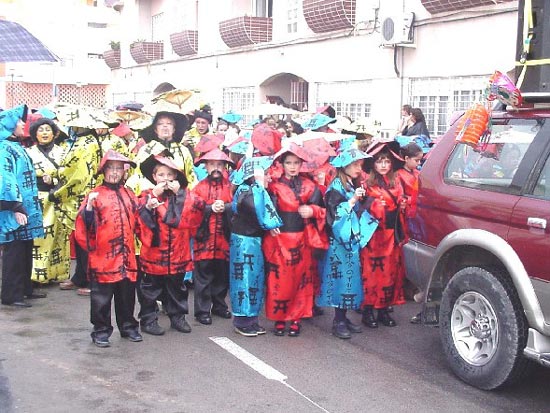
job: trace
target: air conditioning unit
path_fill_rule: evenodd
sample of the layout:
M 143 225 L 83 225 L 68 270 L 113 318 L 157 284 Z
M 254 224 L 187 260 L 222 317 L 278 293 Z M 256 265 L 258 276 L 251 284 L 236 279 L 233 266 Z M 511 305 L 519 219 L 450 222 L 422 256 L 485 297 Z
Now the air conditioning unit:
M 410 46 L 414 45 L 414 34 L 413 27 L 415 14 L 412 12 L 404 12 L 406 13 L 392 14 L 381 19 L 381 24 L 380 28 L 381 36 L 381 46 Z

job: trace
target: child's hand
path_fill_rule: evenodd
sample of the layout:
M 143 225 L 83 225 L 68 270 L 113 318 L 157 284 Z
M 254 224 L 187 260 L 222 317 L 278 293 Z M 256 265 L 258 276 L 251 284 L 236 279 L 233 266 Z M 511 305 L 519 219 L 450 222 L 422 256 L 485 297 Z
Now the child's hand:
M 157 197 L 161 195 L 165 190 L 167 188 L 166 184 L 168 183 L 166 182 L 162 182 L 155 185 L 155 186 L 152 191 L 153 197 Z
M 225 207 L 225 203 L 221 200 L 215 200 L 213 204 L 212 205 L 212 211 L 215 213 L 220 213 L 224 212 Z
M 89 193 L 87 201 L 86 210 L 90 211 L 93 209 L 93 205 L 95 200 L 98 196 L 100 194 L 97 192 L 92 192 L 90 193 Z
M 300 214 L 301 218 L 308 219 L 306 218 L 311 218 L 313 215 L 313 210 L 310 206 L 306 205 L 300 205 L 298 209 L 298 213 Z
M 275 228 L 275 229 L 270 230 L 270 235 L 273 236 L 277 236 L 281 234 L 279 233 L 281 233 L 279 228 Z
M 148 195 L 148 197 L 146 205 L 145 205 L 148 210 L 150 210 L 154 209 L 163 204 L 163 202 L 159 202 L 157 198 L 155 197 L 151 197 L 151 195 Z
M 167 188 L 174 193 L 176 193 L 179 191 L 180 187 L 179 181 L 175 180 L 173 181 L 168 181 L 167 184 Z

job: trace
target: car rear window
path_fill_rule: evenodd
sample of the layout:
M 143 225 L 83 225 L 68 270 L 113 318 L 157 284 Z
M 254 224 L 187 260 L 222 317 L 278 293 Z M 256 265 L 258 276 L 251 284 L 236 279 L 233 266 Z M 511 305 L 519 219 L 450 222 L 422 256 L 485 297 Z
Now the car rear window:
M 475 148 L 465 144 L 459 143 L 455 146 L 447 164 L 444 178 L 447 183 L 457 185 L 500 192 L 508 192 L 518 167 L 529 146 L 540 129 L 544 121 L 540 119 L 509 119 L 496 122 L 492 125 L 489 143 L 482 144 Z

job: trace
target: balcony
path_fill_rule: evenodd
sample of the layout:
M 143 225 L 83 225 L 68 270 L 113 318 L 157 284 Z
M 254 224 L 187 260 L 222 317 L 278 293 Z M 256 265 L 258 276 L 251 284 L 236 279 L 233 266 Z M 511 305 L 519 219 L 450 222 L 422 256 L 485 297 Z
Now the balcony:
M 457 11 L 471 8 L 476 7 L 489 5 L 493 5 L 498 2 L 500 3 L 510 2 L 514 0 L 501 0 L 497 1 L 491 0 L 427 0 L 421 0 L 422 5 L 426 8 L 426 10 L 432 14 L 440 13 L 442 12 Z
M 174 51 L 177 55 L 182 57 L 197 54 L 198 50 L 198 31 L 194 30 L 185 30 L 180 32 L 170 34 L 170 39 L 171 45 Z
M 356 0 L 303 0 L 303 13 L 307 24 L 314 33 L 325 33 L 345 29 L 350 29 L 354 27 L 355 23 Z
M 108 50 L 104 52 L 103 51 L 103 56 L 104 60 L 108 67 L 112 69 L 116 69 L 120 68 L 121 64 L 121 54 L 120 50 Z
M 154 61 L 161 60 L 164 58 L 163 53 L 163 42 L 134 41 L 130 46 L 130 53 L 134 61 L 139 64 L 148 63 Z
M 219 29 L 221 37 L 225 44 L 231 48 L 269 42 L 272 40 L 272 19 L 268 17 L 258 17 L 242 16 L 219 22 Z

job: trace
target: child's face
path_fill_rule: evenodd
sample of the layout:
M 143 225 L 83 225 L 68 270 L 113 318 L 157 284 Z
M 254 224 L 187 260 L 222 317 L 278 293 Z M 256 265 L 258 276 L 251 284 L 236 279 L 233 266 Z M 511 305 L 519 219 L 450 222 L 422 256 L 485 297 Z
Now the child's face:
M 423 153 L 419 153 L 412 157 L 406 156 L 405 157 L 405 168 L 408 170 L 413 170 L 417 169 L 421 162 L 422 161 Z
M 119 183 L 124 176 L 125 170 L 124 163 L 120 161 L 108 161 L 104 168 L 104 173 L 105 181 L 111 184 L 115 184 Z
M 294 155 L 287 155 L 284 160 L 283 164 L 283 168 L 285 176 L 288 178 L 296 176 L 299 174 L 301 166 L 302 166 L 302 160 L 296 156 Z
M 383 176 L 387 174 L 392 171 L 392 163 L 390 159 L 386 156 L 382 156 L 374 161 L 374 170 L 379 174 Z
M 363 163 L 363 159 L 361 159 L 353 162 L 348 165 L 344 168 L 344 173 L 351 178 L 354 179 L 358 178 L 361 175 Z
M 157 166 L 153 174 L 153 178 L 157 184 L 161 183 L 168 182 L 175 180 L 177 176 L 176 171 L 164 165 Z

